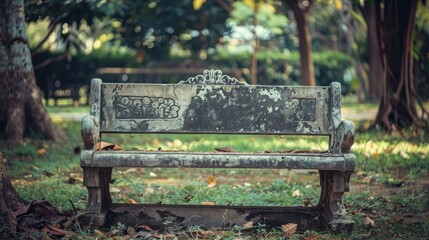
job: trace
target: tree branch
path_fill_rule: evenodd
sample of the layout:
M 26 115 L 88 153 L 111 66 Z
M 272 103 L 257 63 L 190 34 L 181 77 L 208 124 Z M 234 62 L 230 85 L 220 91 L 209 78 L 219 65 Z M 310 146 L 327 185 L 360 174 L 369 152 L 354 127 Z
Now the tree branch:
M 59 61 L 67 57 L 66 53 L 64 53 L 60 55 L 55 57 L 49 58 L 42 62 L 34 66 L 34 70 L 37 70 L 46 66 L 54 62 L 55 62 Z
M 231 5 L 229 5 L 223 0 L 216 0 L 217 3 L 222 7 L 229 13 L 233 10 L 232 9 Z

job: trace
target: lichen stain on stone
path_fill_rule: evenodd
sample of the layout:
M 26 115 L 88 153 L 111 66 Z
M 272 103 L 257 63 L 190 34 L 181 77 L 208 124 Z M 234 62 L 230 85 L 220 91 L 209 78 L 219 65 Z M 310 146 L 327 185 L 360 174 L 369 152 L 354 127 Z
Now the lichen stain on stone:
M 281 99 L 281 95 L 280 92 L 272 88 L 270 89 L 261 89 L 259 93 L 262 95 L 268 96 L 271 99 L 275 102 L 276 102 Z
M 226 99 L 226 97 L 221 89 L 220 88 L 218 92 L 219 94 L 222 98 L 222 99 Z
M 208 91 L 212 89 L 213 88 L 205 87 L 207 86 L 202 86 L 199 90 L 197 96 L 198 97 L 203 101 L 207 101 L 206 94 L 207 96 Z
M 196 116 L 195 111 L 193 109 L 189 109 L 188 112 L 188 117 L 192 118 Z
M 235 86 L 225 85 L 221 87 L 223 88 L 222 89 L 227 93 L 231 93 L 231 91 L 235 88 L 237 88 Z
M 213 109 L 208 112 L 208 116 L 212 119 L 213 119 L 214 122 L 218 121 L 218 116 L 217 118 L 216 111 Z

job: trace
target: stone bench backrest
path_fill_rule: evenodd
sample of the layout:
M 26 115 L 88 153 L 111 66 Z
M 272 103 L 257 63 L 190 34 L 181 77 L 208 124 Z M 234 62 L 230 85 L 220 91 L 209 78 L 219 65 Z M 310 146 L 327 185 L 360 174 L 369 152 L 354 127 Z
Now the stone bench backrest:
M 234 85 L 192 84 L 185 83 L 175 84 L 123 84 L 103 83 L 98 79 L 93 79 L 90 103 L 91 107 L 91 114 L 100 122 L 100 133 L 203 133 L 226 134 L 279 134 L 286 135 L 290 134 L 321 135 L 332 135 L 335 123 L 340 121 L 339 109 L 340 93 L 339 83 L 334 83 L 327 87 L 275 86 Z M 339 95 L 338 99 L 334 99 L 336 95 Z

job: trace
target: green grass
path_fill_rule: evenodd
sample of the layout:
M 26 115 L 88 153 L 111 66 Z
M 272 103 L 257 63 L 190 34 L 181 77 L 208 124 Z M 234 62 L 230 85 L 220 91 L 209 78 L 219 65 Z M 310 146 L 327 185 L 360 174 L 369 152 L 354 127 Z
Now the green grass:
M 161 202 L 164 204 L 201 204 L 204 202 L 212 202 L 218 205 L 231 205 L 272 206 L 301 206 L 306 199 L 314 199 L 308 203 L 315 206 L 319 192 L 319 187 L 314 182 L 306 184 L 289 182 L 284 179 L 275 179 L 269 182 L 259 183 L 256 179 L 252 181 L 241 183 L 234 182 L 234 177 L 241 177 L 244 175 L 235 173 L 231 174 L 219 173 L 217 176 L 217 186 L 213 187 L 208 187 L 205 178 L 198 178 L 179 180 L 171 185 L 153 183 L 153 181 L 145 181 L 150 176 L 138 177 L 134 176 L 130 177 L 125 174 L 118 177 L 112 187 L 120 189 L 128 189 L 132 191 L 120 191 L 120 193 L 113 193 L 114 199 L 118 202 L 127 202 L 130 198 L 140 203 L 153 204 Z M 208 176 L 207 173 L 202 172 L 201 176 Z
M 393 239 L 425 239 L 429 237 L 429 221 L 420 221 L 420 215 L 429 211 L 428 192 L 429 146 L 427 142 L 427 135 L 399 134 L 388 134 L 378 131 L 360 131 L 356 134 L 355 143 L 352 150 L 356 155 L 356 173 L 352 176 L 350 193 L 345 194 L 345 202 L 349 213 L 356 223 L 352 237 L 360 239 L 383 238 L 387 236 Z M 317 171 L 306 172 L 285 170 L 255 169 L 162 169 L 158 168 L 138 169 L 129 169 L 119 168 L 114 170 L 111 188 L 112 196 L 116 202 L 129 202 L 175 204 L 199 204 L 203 202 L 212 202 L 219 204 L 267 205 L 271 206 L 290 205 L 301 205 L 310 198 L 310 206 L 317 203 L 319 192 Z M 8 160 L 6 167 L 19 193 L 27 200 L 46 199 L 63 211 L 72 208 L 71 201 L 77 208 L 83 208 L 86 201 L 86 190 L 81 184 L 82 174 L 79 165 L 79 154 L 74 153 L 77 148 L 82 149 L 83 145 L 80 136 L 80 122 L 57 122 L 68 137 L 68 141 L 59 144 L 40 140 L 28 140 L 21 146 L 9 147 L 0 142 L 3 154 Z M 118 144 L 127 149 L 135 148 L 156 150 L 160 147 L 165 150 L 200 151 L 212 151 L 216 148 L 229 147 L 242 152 L 294 150 L 299 149 L 327 150 L 329 140 L 325 137 L 315 138 L 311 137 L 226 135 L 142 135 L 132 134 L 116 135 L 110 134 L 102 140 Z M 279 229 L 266 230 L 261 226 L 249 237 L 256 238 L 284 238 Z M 303 234 L 296 234 L 290 239 L 303 239 L 307 237 L 317 235 L 324 239 L 337 238 L 325 232 L 317 233 L 309 231 Z M 249 238 L 237 228 L 226 232 L 216 233 L 224 238 Z M 365 215 L 376 221 L 374 227 L 363 226 L 362 220 Z M 207 186 L 207 178 L 212 175 L 216 176 L 217 185 L 211 188 Z M 178 236 L 192 238 L 189 232 L 173 232 Z M 367 122 L 361 122 L 357 128 L 364 129 Z M 417 219 L 414 224 L 411 219 Z
M 378 108 L 378 103 L 361 103 L 347 102 L 343 102 L 342 105 L 343 111 L 351 110 L 355 111 L 362 110 L 377 110 Z
M 61 211 L 73 209 L 73 206 L 80 209 L 84 208 L 86 202 L 87 192 L 85 188 L 81 186 L 80 182 L 77 183 L 70 181 L 70 177 L 66 177 L 67 174 L 63 173 L 56 173 L 52 176 L 41 176 L 36 180 L 30 180 L 23 182 L 22 180 L 17 182 L 18 184 L 17 190 L 21 196 L 25 199 L 29 201 L 34 200 L 38 200 L 43 199 L 48 201 L 57 208 Z
M 48 113 L 52 114 L 55 113 L 89 113 L 89 106 L 79 106 L 77 107 L 69 105 L 65 105 L 67 106 L 49 106 L 46 108 Z

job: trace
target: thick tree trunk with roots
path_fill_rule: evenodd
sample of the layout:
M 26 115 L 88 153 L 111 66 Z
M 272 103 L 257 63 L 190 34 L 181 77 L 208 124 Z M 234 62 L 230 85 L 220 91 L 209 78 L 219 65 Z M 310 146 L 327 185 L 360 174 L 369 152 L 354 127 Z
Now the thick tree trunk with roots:
M 26 132 L 30 132 L 35 133 L 44 138 L 54 140 L 60 140 L 64 139 L 64 135 L 58 130 L 52 122 L 42 104 L 40 91 L 35 82 L 35 77 L 26 35 L 24 7 L 23 0 L 5 0 L 0 2 L 0 74 L 1 78 L 0 83 L 0 135 L 8 141 L 12 143 L 18 143 L 22 141 Z
M 13 229 L 16 225 L 12 222 L 17 220 L 12 217 L 12 211 L 16 209 L 19 206 L 25 203 L 24 201 L 15 190 L 11 184 L 10 180 L 7 174 L 5 167 L 3 163 L 3 157 L 0 151 L 0 239 L 6 239 L 11 236 L 12 236 L 16 229 Z
M 403 129 L 417 124 L 419 120 L 416 109 L 415 100 L 415 83 L 413 75 L 412 39 L 417 5 L 419 0 L 410 0 L 406 1 L 400 0 L 394 0 L 384 1 L 384 9 L 381 8 L 381 0 L 377 0 L 376 4 L 378 21 L 379 30 L 380 41 L 383 57 L 383 65 L 385 79 L 382 88 L 382 94 L 378 112 L 376 119 L 376 124 L 387 130 L 396 129 Z
M 297 26 L 298 30 L 299 46 L 300 57 L 301 81 L 301 85 L 310 86 L 315 86 L 316 82 L 314 72 L 314 67 L 312 57 L 312 53 L 311 36 L 308 24 L 308 15 L 314 1 L 315 0 L 283 0 L 283 2 L 288 8 L 292 10 Z

